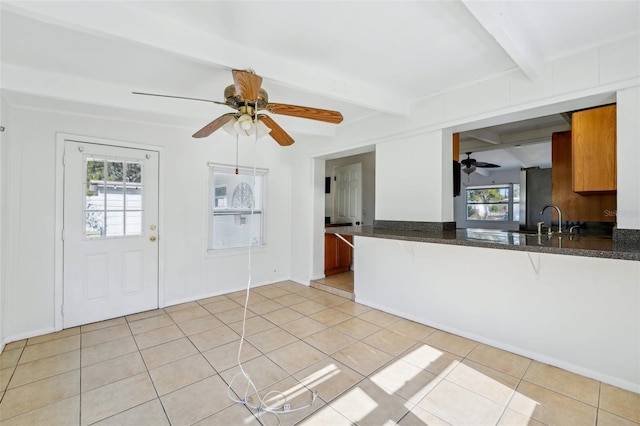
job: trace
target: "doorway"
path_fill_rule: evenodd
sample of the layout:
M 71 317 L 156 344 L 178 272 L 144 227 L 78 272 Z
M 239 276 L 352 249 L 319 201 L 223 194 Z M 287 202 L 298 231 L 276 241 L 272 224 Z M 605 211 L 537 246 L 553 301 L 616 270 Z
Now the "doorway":
M 62 327 L 67 328 L 157 308 L 159 304 L 158 266 L 159 166 L 159 151 L 65 140 L 64 144 L 63 191 Z

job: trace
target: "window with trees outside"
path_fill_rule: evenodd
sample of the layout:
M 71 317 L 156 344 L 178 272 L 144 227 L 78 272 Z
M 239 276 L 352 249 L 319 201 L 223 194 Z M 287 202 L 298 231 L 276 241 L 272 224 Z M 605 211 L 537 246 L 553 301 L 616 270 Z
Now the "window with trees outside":
M 209 227 L 208 250 L 221 250 L 264 245 L 265 189 L 267 170 L 263 169 L 255 169 L 255 176 L 253 168 L 237 168 L 233 166 L 210 164 L 210 183 L 209 187 L 210 199 L 210 205 L 208 217 Z
M 502 184 L 500 185 L 466 187 L 466 208 L 468 221 L 519 221 L 519 208 L 520 188 L 520 184 Z

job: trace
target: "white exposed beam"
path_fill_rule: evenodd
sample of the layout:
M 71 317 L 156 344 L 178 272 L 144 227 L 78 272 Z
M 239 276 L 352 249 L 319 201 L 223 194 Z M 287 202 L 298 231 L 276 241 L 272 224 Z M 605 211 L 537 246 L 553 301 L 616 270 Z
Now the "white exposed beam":
M 501 144 L 500 135 L 495 132 L 485 129 L 480 129 L 472 131 L 466 132 L 465 135 L 466 136 L 485 142 L 495 145 Z
M 521 19 L 510 12 L 511 3 L 507 1 L 491 1 L 462 0 L 462 2 L 482 26 L 486 29 L 529 79 L 535 79 L 540 75 L 544 64 L 543 58 L 537 46 L 532 42 L 530 37 L 522 30 Z
M 148 9 L 140 8 L 131 3 L 120 2 L 1 2 L 0 8 L 34 19 L 102 37 L 113 37 L 145 45 L 183 56 L 187 59 L 219 68 L 254 68 L 262 76 L 298 90 L 400 116 L 408 116 L 410 106 L 398 95 L 358 81 L 335 76 L 315 67 L 282 58 L 275 58 L 260 50 L 246 45 L 242 45 L 207 32 L 192 28 L 189 24 L 169 16 L 154 13 Z

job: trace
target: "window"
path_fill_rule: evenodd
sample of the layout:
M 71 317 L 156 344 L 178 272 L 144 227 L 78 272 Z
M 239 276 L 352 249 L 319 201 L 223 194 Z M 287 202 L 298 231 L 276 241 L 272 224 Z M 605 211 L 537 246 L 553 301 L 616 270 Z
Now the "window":
M 84 160 L 85 196 L 84 214 L 85 220 L 85 238 L 136 236 L 142 235 L 143 196 L 142 163 L 138 160 L 117 159 L 105 157 L 85 156 Z
M 520 184 L 504 184 L 502 185 L 482 186 L 466 187 L 466 193 L 467 221 L 519 221 L 519 210 Z
M 237 175 L 235 167 L 213 164 L 210 168 L 209 242 L 208 249 L 213 250 L 229 249 L 265 245 L 264 230 L 264 207 L 265 203 L 264 196 L 267 170 L 257 169 L 250 168 L 239 168 Z

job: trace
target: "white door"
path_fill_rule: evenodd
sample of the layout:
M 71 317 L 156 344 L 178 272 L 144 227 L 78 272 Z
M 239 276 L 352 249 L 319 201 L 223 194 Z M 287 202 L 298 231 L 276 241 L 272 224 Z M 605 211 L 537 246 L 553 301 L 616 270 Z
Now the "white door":
M 362 192 L 361 173 L 361 163 L 357 163 L 351 165 L 340 167 L 336 167 L 335 171 L 336 181 L 336 200 L 335 204 L 336 208 L 336 216 L 333 222 L 340 223 L 348 222 L 357 225 L 361 225 L 361 214 L 362 210 L 361 205 Z
M 64 165 L 63 298 L 63 326 L 66 328 L 156 308 L 158 304 L 158 152 L 70 141 L 65 141 Z

